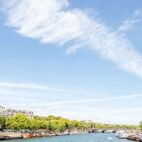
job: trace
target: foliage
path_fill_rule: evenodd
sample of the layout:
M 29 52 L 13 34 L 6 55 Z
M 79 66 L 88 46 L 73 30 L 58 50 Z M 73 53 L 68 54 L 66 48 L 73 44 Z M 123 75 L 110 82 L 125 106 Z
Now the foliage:
M 71 120 L 64 118 L 51 115 L 50 115 L 46 117 L 42 117 L 36 116 L 33 118 L 29 118 L 26 116 L 22 114 L 17 114 L 17 115 L 6 118 L 5 118 L 1 116 L 0 119 L 0 126 L 1 126 L 7 129 L 18 130 L 16 131 L 23 130 L 34 131 L 41 130 L 45 130 L 49 132 L 56 132 L 54 133 L 69 131 L 79 130 L 83 131 L 93 129 L 130 129 L 135 129 L 139 128 L 137 126 L 129 125 L 119 125 L 107 124 L 95 123 L 90 121 L 90 122 L 83 121 Z M 142 128 L 142 122 L 141 124 L 141 130 Z
M 139 125 L 140 129 L 141 131 L 142 129 L 142 120 Z
M 19 130 L 25 129 L 29 129 L 30 125 L 30 119 L 27 118 L 26 115 L 20 114 L 16 114 L 18 115 L 12 116 L 6 119 L 6 128 L 10 129 Z
M 5 127 L 6 118 L 5 117 L 0 115 L 0 129 L 4 129 Z

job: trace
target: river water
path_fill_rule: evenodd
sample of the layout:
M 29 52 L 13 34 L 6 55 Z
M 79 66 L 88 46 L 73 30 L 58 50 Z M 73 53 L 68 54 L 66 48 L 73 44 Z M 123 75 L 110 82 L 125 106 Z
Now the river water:
M 117 136 L 116 138 L 114 134 L 97 134 L 93 133 L 95 134 L 86 134 L 78 135 L 62 136 L 55 137 L 43 138 L 27 139 L 20 140 L 16 140 L 4 141 L 7 142 L 131 142 L 127 140 L 118 139 Z

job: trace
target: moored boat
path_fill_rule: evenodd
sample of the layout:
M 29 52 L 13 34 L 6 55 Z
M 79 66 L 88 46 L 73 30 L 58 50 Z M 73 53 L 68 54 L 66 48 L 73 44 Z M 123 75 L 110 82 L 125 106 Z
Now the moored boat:
M 122 130 L 121 131 L 117 131 L 115 135 L 115 136 L 120 138 L 123 139 L 127 139 L 129 137 L 129 133 L 126 132 Z

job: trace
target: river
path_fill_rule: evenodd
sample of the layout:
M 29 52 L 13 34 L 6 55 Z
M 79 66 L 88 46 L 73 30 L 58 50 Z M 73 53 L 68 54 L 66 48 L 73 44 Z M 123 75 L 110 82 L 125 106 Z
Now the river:
M 27 139 L 17 140 L 3 141 L 6 142 L 130 142 L 129 140 L 125 140 L 119 139 L 117 137 L 116 138 L 114 134 L 99 134 L 93 133 L 95 134 L 89 134 L 75 135 L 63 136 L 53 137 L 43 138 Z

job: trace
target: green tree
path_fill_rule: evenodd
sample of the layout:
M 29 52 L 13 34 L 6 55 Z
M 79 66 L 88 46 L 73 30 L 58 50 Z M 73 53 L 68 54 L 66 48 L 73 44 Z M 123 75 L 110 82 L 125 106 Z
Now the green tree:
M 27 116 L 23 114 L 18 114 L 14 116 L 12 116 L 6 119 L 6 127 L 9 129 L 13 129 L 17 130 L 28 129 L 30 128 L 30 122 L 29 118 L 25 117 Z
M 0 129 L 4 129 L 5 127 L 6 118 L 5 117 L 0 115 Z
M 141 131 L 142 129 L 142 120 L 139 125 L 140 129 Z

